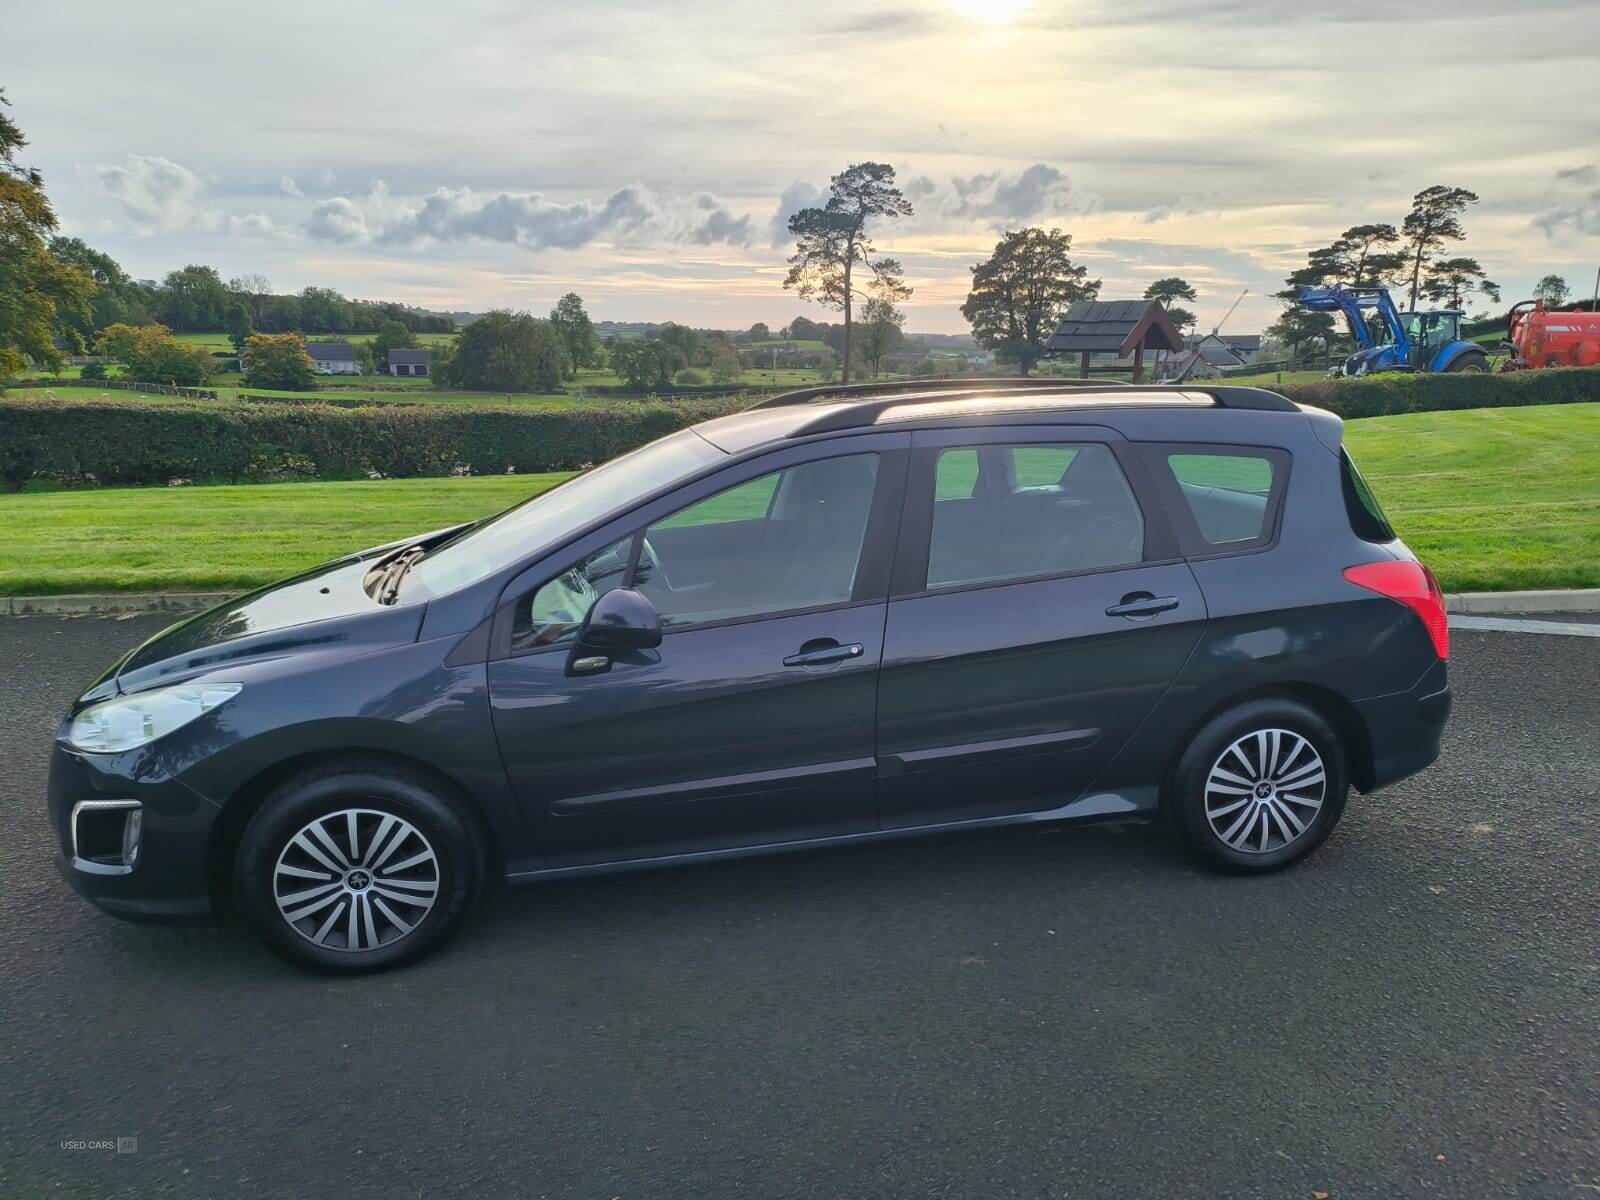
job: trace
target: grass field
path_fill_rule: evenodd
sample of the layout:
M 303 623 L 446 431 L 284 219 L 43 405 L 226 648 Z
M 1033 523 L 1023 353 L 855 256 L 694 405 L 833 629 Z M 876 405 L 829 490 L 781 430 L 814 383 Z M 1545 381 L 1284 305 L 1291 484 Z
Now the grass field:
M 243 590 L 352 550 L 497 511 L 556 483 L 563 475 L 488 478 L 27 492 L 0 496 L 0 595 L 155 590 Z M 1600 585 L 1600 403 L 1407 415 L 1350 422 L 1346 441 L 1400 533 L 1452 591 Z
M 546 394 L 456 391 L 435 389 L 427 378 L 330 376 L 321 378 L 316 392 L 286 392 L 255 388 L 244 389 L 238 372 L 221 373 L 205 386 L 224 399 L 234 399 L 241 389 L 257 395 L 273 395 L 304 399 L 322 397 L 341 400 L 366 399 L 376 403 L 526 404 L 541 407 L 562 406 L 576 402 L 580 395 L 590 402 L 609 398 L 587 389 L 622 387 L 623 381 L 612 372 L 586 370 L 564 385 L 565 392 Z M 727 390 L 752 389 L 800 388 L 823 381 L 818 371 L 785 368 L 776 370 L 745 370 L 734 383 L 727 385 Z M 84 399 L 106 397 L 113 401 L 120 399 L 151 398 L 150 394 L 118 389 L 96 388 L 95 383 L 82 384 L 78 367 L 65 368 L 59 386 L 48 389 L 62 399 Z M 43 396 L 40 390 L 16 388 L 7 394 L 13 397 Z

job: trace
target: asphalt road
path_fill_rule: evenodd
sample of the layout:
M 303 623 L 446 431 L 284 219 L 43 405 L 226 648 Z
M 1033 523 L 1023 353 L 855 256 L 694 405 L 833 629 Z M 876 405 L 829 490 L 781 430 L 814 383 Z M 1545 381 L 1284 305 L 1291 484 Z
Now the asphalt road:
M 493 901 L 446 951 L 411 969 L 359 981 L 299 974 L 233 927 L 174 930 L 130 926 L 99 915 L 55 879 L 42 805 L 47 744 L 64 704 L 120 649 L 162 622 L 0 618 L 0 1197 L 104 1196 L 999 1197 L 1600 1197 L 1600 638 L 1457 633 L 1452 668 L 1458 706 L 1442 762 L 1422 776 L 1352 804 L 1335 836 L 1309 862 L 1269 879 L 1222 878 L 1197 870 L 1164 835 L 1138 828 L 979 835 L 555 886 Z M 137 1136 L 132 1154 L 92 1145 Z

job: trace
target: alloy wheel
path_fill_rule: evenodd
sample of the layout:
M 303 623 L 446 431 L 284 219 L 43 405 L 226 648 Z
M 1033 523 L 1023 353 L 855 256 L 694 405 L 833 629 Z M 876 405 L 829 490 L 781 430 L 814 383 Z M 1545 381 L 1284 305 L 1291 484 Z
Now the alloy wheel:
M 434 907 L 440 884 L 439 860 L 432 845 L 417 827 L 397 815 L 371 809 L 353 808 L 322 815 L 309 822 L 287 841 L 275 864 L 272 884 L 275 903 L 284 921 L 302 937 L 322 949 L 362 953 L 394 944 L 418 927 Z
M 1308 739 L 1287 729 L 1256 730 L 1237 739 L 1222 752 L 1207 775 L 1204 800 L 1205 814 L 1212 831 L 1223 844 L 1239 853 L 1264 854 L 1283 849 L 1305 836 L 1323 806 L 1327 783 L 1323 759 Z

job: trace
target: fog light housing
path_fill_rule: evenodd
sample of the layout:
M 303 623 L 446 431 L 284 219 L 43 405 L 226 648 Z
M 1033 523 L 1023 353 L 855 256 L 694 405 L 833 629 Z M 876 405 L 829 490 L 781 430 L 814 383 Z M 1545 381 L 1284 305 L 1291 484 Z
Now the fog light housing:
M 93 800 L 80 802 L 73 807 L 71 818 L 72 865 L 75 869 L 96 874 L 125 874 L 132 870 L 137 860 L 142 835 L 142 807 L 137 800 Z

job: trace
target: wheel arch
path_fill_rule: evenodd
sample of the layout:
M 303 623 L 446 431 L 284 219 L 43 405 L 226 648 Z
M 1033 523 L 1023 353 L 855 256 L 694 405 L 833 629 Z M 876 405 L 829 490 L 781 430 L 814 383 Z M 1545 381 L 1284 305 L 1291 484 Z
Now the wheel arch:
M 214 902 L 226 904 L 233 889 L 233 861 L 245 829 L 266 798 L 284 782 L 300 771 L 344 762 L 396 767 L 421 775 L 442 793 L 451 797 L 470 815 L 482 844 L 487 869 L 485 882 L 491 884 L 504 876 L 504 852 L 492 822 L 480 803 L 446 772 L 421 757 L 387 748 L 346 747 L 313 749 L 269 764 L 239 786 L 222 806 L 222 810 L 211 829 L 206 852 L 207 882 Z
M 1161 777 L 1160 804 L 1165 813 L 1174 799 L 1174 778 L 1181 758 L 1202 728 L 1221 713 L 1245 703 L 1267 699 L 1290 699 L 1306 705 L 1330 724 L 1339 738 L 1344 754 L 1347 775 L 1352 785 L 1363 793 L 1371 790 L 1375 776 L 1373 750 L 1366 725 L 1354 705 L 1336 691 L 1320 685 L 1301 681 L 1279 681 L 1228 694 L 1208 707 L 1188 726 L 1169 752 Z

